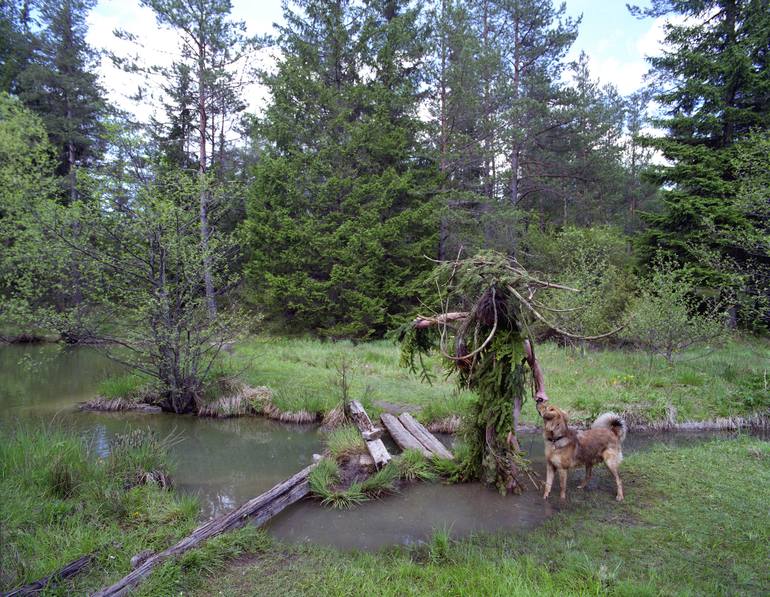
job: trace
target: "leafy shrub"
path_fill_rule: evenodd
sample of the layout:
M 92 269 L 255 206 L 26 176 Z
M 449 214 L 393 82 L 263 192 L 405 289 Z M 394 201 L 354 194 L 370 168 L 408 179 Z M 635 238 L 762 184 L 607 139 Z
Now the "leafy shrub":
M 656 354 L 663 356 L 669 364 L 673 364 L 676 354 L 695 344 L 720 340 L 726 333 L 724 318 L 718 304 L 709 304 L 697 298 L 692 276 L 685 270 L 677 269 L 672 262 L 660 259 L 656 263 L 651 275 L 645 282 L 642 291 L 633 302 L 627 317 L 626 326 L 622 332 L 623 337 L 646 350 L 652 356 Z

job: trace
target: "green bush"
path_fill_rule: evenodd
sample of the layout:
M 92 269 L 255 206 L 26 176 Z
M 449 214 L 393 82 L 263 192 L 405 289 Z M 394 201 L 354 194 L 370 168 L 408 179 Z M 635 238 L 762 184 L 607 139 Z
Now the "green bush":
M 660 259 L 655 262 L 651 276 L 645 281 L 641 292 L 634 300 L 627 316 L 626 325 L 622 333 L 623 337 L 647 351 L 651 357 L 656 354 L 663 356 L 670 365 L 678 353 L 695 344 L 719 341 L 726 336 L 725 318 L 719 304 L 706 302 L 697 297 L 693 277 L 688 271 L 677 269 L 672 262 Z

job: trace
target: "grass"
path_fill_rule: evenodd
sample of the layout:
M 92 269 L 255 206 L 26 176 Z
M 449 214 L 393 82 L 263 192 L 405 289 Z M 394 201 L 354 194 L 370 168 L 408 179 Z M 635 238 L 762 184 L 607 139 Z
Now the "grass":
M 615 410 L 628 413 L 641 422 L 657 422 L 673 417 L 678 421 L 702 421 L 767 412 L 770 407 L 770 363 L 766 357 L 770 347 L 767 339 L 735 339 L 715 350 L 707 347 L 687 351 L 675 367 L 670 367 L 662 360 L 655 360 L 650 370 L 648 355 L 638 352 L 614 350 L 589 351 L 586 355 L 548 342 L 538 346 L 538 356 L 544 371 L 548 395 L 571 413 L 574 419 L 592 420 L 600 411 Z M 416 415 L 423 423 L 435 422 L 463 412 L 474 396 L 469 392 L 456 390 L 452 379 L 446 380 L 439 358 L 429 360 L 435 382 L 430 386 L 398 366 L 398 347 L 386 340 L 358 344 L 305 339 L 256 337 L 238 346 L 234 359 L 242 364 L 243 376 L 250 385 L 268 385 L 275 390 L 274 402 L 283 410 L 305 410 L 323 414 L 334 408 L 340 401 L 339 366 L 344 359 L 350 366 L 350 394 L 363 402 L 372 419 L 384 410 L 419 409 Z M 528 403 L 523 410 L 523 422 L 536 423 L 537 415 Z
M 344 553 L 319 547 L 275 545 L 249 561 L 199 583 L 196 595 L 280 594 L 285 595 L 513 595 L 766 595 L 770 589 L 767 565 L 770 525 L 767 506 L 770 501 L 770 444 L 744 437 L 737 440 L 716 440 L 685 448 L 659 447 L 629 456 L 623 468 L 628 500 L 616 504 L 610 491 L 571 492 L 571 506 L 535 531 L 453 540 L 450 529 L 438 529 L 427 545 L 369 553 Z M 610 483 L 606 471 L 601 469 L 600 481 Z
M 408 481 L 414 481 L 418 480 L 431 482 L 436 480 L 438 476 L 429 462 L 421 452 L 415 449 L 408 449 L 401 453 L 396 460 L 396 465 L 402 478 Z
M 0 534 L 3 540 L 0 555 L 0 589 L 8 589 L 42 578 L 81 556 L 95 552 L 97 560 L 82 574 L 60 589 L 65 594 L 83 594 L 121 577 L 130 570 L 130 557 L 145 549 L 162 549 L 194 528 L 198 511 L 197 501 L 161 489 L 155 482 L 162 471 L 166 479 L 168 468 L 163 456 L 162 441 L 144 435 L 140 438 L 136 433 L 118 440 L 110 456 L 103 459 L 97 457 L 89 443 L 79 435 L 60 429 L 18 427 L 0 431 Z
M 139 399 L 146 389 L 148 384 L 148 378 L 144 376 L 132 373 L 109 378 L 101 382 L 98 387 L 98 394 L 103 397 L 110 400 L 117 399 L 135 400 Z
M 339 427 L 331 431 L 327 434 L 325 442 L 328 451 L 331 457 L 338 462 L 354 455 L 366 453 L 366 447 L 358 429 L 351 425 L 347 424 Z

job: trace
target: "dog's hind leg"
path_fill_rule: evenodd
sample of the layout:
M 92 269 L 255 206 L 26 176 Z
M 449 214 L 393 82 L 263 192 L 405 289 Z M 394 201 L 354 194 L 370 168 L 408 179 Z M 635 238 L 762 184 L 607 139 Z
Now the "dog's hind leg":
M 564 501 L 566 498 L 566 493 L 568 474 L 568 469 L 559 469 L 560 487 L 560 498 Z
M 545 488 L 543 498 L 547 499 L 551 491 L 552 486 L 554 478 L 555 467 L 548 462 L 547 461 L 546 466 L 547 466 Z
M 585 489 L 587 486 L 591 478 L 592 472 L 592 465 L 588 464 L 585 466 L 586 470 L 585 476 L 583 482 L 577 487 L 580 489 Z
M 623 485 L 618 472 L 621 458 L 620 458 L 615 454 L 609 454 L 605 459 L 605 463 L 615 479 L 617 489 L 616 500 L 619 501 L 623 501 L 624 497 L 623 489 Z

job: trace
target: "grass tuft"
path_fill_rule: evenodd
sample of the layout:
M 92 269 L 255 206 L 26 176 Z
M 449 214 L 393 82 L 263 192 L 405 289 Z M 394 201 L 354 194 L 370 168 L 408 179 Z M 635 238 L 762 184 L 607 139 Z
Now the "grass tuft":
M 353 425 L 343 425 L 329 432 L 326 438 L 326 447 L 332 457 L 339 462 L 352 456 L 362 454 L 366 452 L 366 447 L 359 431 Z
M 413 481 L 418 480 L 431 482 L 437 480 L 437 474 L 433 469 L 430 461 L 419 451 L 415 449 L 407 449 L 396 460 L 400 476 L 407 481 Z

